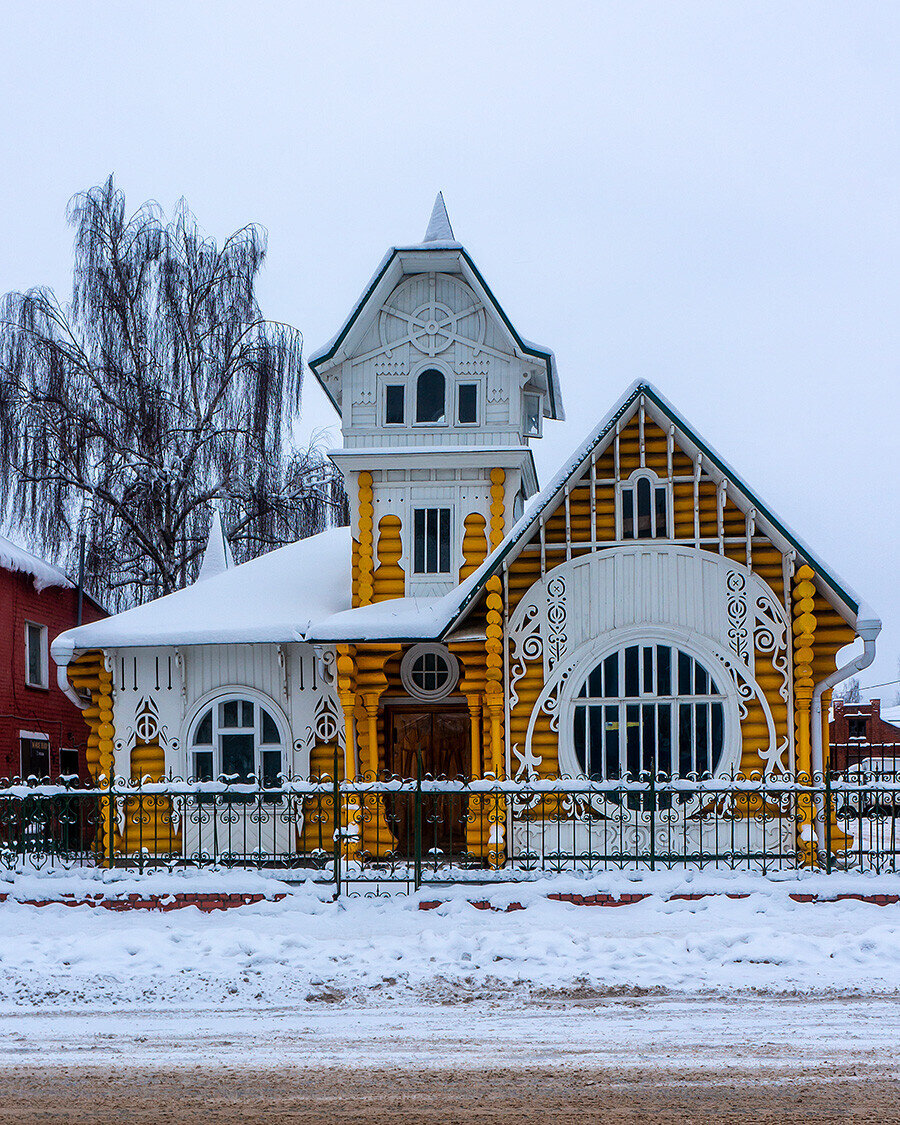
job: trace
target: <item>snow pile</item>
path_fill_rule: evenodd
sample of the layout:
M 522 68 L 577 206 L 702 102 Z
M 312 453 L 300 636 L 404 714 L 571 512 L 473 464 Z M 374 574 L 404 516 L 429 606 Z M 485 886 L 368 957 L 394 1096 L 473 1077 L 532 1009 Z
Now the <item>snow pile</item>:
M 64 572 L 0 535 L 0 567 L 29 575 L 33 578 L 35 588 L 39 592 L 48 587 L 57 587 L 72 588 L 73 584 Z
M 209 915 L 190 907 L 166 914 L 51 905 L 40 909 L 8 901 L 2 908 L 4 941 L 0 946 L 0 1011 L 65 1009 L 71 1011 L 186 1008 L 232 1010 L 329 1004 L 362 1007 L 390 1003 L 456 1005 L 473 1001 L 505 1009 L 521 1003 L 557 1007 L 594 998 L 634 995 L 784 995 L 851 996 L 900 994 L 900 908 L 851 901 L 811 904 L 791 902 L 785 884 L 737 901 L 722 897 L 670 902 L 656 896 L 625 908 L 591 908 L 550 901 L 529 889 L 528 909 L 506 913 L 476 909 L 455 893 L 436 910 L 419 911 L 416 898 L 323 900 L 323 888 L 309 888 L 285 899 Z

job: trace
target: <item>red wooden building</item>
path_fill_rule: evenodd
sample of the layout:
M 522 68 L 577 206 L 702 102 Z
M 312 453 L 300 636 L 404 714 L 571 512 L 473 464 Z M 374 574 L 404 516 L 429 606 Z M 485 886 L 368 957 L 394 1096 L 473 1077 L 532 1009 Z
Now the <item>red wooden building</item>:
M 35 776 L 54 779 L 62 775 L 78 774 L 84 781 L 89 779 L 85 761 L 87 729 L 78 708 L 64 695 L 57 682 L 56 668 L 49 651 L 53 638 L 76 624 L 78 593 L 74 583 L 60 570 L 0 536 L 0 778 Z M 84 595 L 81 614 L 85 623 L 107 616 L 95 602 Z
M 830 727 L 831 758 L 832 768 L 840 771 L 870 759 L 900 759 L 900 726 L 894 724 L 900 718 L 897 708 L 889 708 L 884 717 L 881 712 L 881 701 L 876 699 L 869 703 L 846 703 L 840 700 L 835 701 Z

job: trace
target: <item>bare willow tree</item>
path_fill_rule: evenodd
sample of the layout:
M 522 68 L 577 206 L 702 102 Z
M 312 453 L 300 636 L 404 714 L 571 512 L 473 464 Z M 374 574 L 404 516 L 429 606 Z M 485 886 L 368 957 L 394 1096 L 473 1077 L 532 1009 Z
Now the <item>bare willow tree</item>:
M 315 445 L 300 450 L 290 447 L 291 428 L 298 417 L 302 380 L 301 335 L 291 327 L 263 320 L 253 289 L 267 250 L 264 231 L 252 224 L 236 232 L 220 248 L 201 232 L 183 200 L 168 223 L 156 205 L 148 202 L 128 217 L 123 195 L 110 180 L 72 200 L 68 217 L 76 232 L 73 294 L 67 308 L 47 288 L 5 295 L 0 306 L 0 479 L 7 521 L 15 522 L 33 545 L 71 566 L 73 544 L 79 532 L 86 534 L 88 572 L 94 592 L 116 608 L 175 590 L 196 574 L 214 504 L 218 503 L 238 561 L 323 529 L 330 521 L 345 522 L 345 502 L 339 480 Z

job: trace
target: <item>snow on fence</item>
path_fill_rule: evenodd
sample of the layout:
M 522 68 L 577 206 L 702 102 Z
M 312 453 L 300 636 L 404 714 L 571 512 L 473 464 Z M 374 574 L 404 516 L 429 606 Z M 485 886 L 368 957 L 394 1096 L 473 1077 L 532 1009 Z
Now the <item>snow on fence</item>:
M 283 779 L 277 788 L 230 781 L 199 782 L 170 779 L 157 783 L 116 780 L 108 787 L 89 788 L 24 781 L 0 786 L 0 866 L 10 870 L 81 866 L 120 867 L 142 871 L 203 866 L 274 869 L 286 876 L 334 884 L 337 891 L 375 892 L 380 884 L 433 885 L 534 879 L 554 873 L 683 868 L 750 871 L 763 874 L 815 865 L 823 871 L 894 872 L 899 866 L 900 779 L 895 775 L 854 769 L 815 778 L 733 776 L 672 779 L 649 774 L 602 781 L 564 777 L 523 780 L 421 778 Z

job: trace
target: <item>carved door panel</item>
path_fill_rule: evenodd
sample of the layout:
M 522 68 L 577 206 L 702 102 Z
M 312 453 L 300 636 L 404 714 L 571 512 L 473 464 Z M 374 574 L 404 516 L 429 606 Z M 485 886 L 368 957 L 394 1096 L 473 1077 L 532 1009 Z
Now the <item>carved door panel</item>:
M 464 774 L 469 757 L 470 723 L 466 712 L 406 711 L 397 709 L 389 712 L 387 726 L 389 734 L 388 762 L 390 771 L 400 777 L 413 780 L 417 777 L 417 758 L 420 753 L 423 777 L 454 779 Z M 431 794 L 424 792 L 421 798 L 422 851 L 424 856 L 435 849 L 445 852 L 459 853 L 465 849 L 467 799 L 464 795 L 446 794 Z M 385 804 L 388 822 L 397 840 L 397 850 L 409 854 L 414 851 L 415 829 L 415 794 L 398 794 L 386 796 Z

